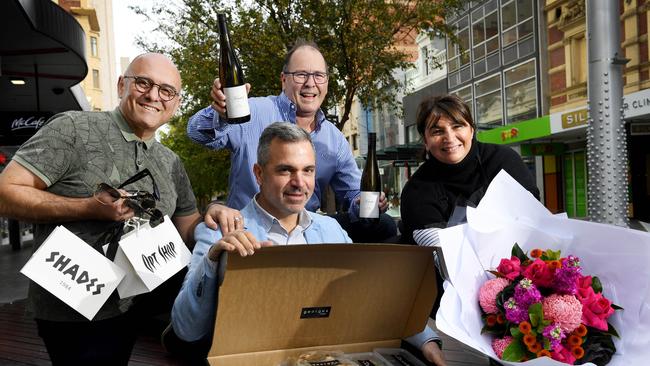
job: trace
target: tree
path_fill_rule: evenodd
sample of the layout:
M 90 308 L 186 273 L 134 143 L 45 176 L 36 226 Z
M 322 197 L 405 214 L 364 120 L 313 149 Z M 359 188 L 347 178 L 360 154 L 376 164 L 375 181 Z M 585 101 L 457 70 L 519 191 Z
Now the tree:
M 409 67 L 408 55 L 396 45 L 423 30 L 435 34 L 446 35 L 453 39 L 452 29 L 444 23 L 445 16 L 459 9 L 465 2 L 458 0 L 400 0 L 390 1 L 336 0 L 236 0 L 232 3 L 215 0 L 180 0 L 178 8 L 159 4 L 150 11 L 135 7 L 137 12 L 158 23 L 158 32 L 172 44 L 164 48 L 178 64 L 189 97 L 183 105 L 183 111 L 188 112 L 208 104 L 209 89 L 218 69 L 217 9 L 221 9 L 230 16 L 231 41 L 238 51 L 248 80 L 252 85 L 251 95 L 264 95 L 277 94 L 280 88 L 279 77 L 285 53 L 298 37 L 314 40 L 320 47 L 330 67 L 329 96 L 324 107 L 342 104 L 343 113 L 336 127 L 342 129 L 348 118 L 355 95 L 365 105 L 376 103 L 394 106 L 399 104 L 385 86 L 394 85 L 398 88 L 403 87 L 402 82 L 393 78 L 392 69 Z M 142 38 L 138 41 L 148 49 L 160 49 L 158 44 Z
M 186 132 L 187 120 L 186 116 L 180 116 L 171 119 L 169 132 L 161 132 L 161 142 L 179 155 L 187 172 L 192 185 L 193 190 L 197 199 L 198 206 L 202 208 L 206 206 L 214 196 L 224 196 L 228 185 L 227 181 L 229 168 L 229 155 L 227 151 L 218 151 L 210 150 L 200 145 L 193 142 L 187 137 Z

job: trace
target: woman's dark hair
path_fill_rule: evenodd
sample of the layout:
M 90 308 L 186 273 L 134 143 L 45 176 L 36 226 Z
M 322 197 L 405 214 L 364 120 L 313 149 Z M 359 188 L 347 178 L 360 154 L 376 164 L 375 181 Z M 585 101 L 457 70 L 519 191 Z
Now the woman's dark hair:
M 457 122 L 467 122 L 476 132 L 476 127 L 471 114 L 469 108 L 462 99 L 455 95 L 450 94 L 439 96 L 431 96 L 424 99 L 419 105 L 416 118 L 416 124 L 417 130 L 422 137 L 427 127 L 431 123 L 435 124 L 443 116 L 448 118 Z

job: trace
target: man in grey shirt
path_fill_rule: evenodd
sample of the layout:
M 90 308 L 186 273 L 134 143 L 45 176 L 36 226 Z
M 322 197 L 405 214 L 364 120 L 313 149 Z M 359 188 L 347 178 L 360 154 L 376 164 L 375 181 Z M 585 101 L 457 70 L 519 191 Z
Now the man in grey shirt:
M 107 237 L 119 238 L 124 221 L 136 215 L 146 218 L 168 215 L 186 244 L 192 247 L 194 227 L 201 220 L 188 177 L 178 156 L 153 138 L 156 130 L 170 119 L 179 105 L 181 81 L 177 68 L 168 58 L 160 54 L 149 53 L 136 57 L 118 81 L 119 106 L 111 112 L 67 112 L 56 115 L 21 147 L 0 176 L 0 216 L 36 223 L 34 238 L 34 251 L 40 246 L 57 225 L 62 225 L 100 252 Z M 137 335 L 130 312 L 122 309 L 116 293 L 112 294 L 91 322 L 37 284 L 30 282 L 28 304 L 54 365 L 127 365 Z M 139 194 L 149 197 L 156 210 L 137 208 L 137 200 L 124 198 L 126 190 L 144 192 Z M 110 189 L 123 186 L 124 190 Z

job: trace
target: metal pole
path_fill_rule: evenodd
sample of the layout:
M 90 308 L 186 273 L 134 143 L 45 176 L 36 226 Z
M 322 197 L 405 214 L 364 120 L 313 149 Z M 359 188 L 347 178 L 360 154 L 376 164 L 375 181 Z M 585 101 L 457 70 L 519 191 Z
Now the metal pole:
M 589 117 L 587 132 L 588 201 L 588 214 L 591 221 L 629 227 L 629 220 L 627 216 L 628 200 L 627 190 L 628 178 L 627 146 L 625 127 L 622 118 L 622 100 L 623 94 L 622 67 L 627 61 L 620 56 L 620 22 L 619 1 L 587 0 L 587 8 L 588 80 L 588 95 Z

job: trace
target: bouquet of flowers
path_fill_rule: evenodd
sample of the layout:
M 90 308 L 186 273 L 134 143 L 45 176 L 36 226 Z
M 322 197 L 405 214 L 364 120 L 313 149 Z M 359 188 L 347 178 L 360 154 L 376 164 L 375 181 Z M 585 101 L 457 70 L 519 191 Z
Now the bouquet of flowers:
M 519 362 L 544 356 L 569 364 L 583 364 L 589 362 L 599 365 L 607 365 L 616 350 L 611 336 L 618 337 L 617 331 L 607 320 L 620 307 L 613 304 L 602 293 L 602 286 L 598 277 L 581 274 L 580 259 L 574 256 L 561 257 L 561 251 L 534 249 L 528 255 L 515 243 L 510 259 L 501 259 L 496 271 L 488 271 L 497 277 L 485 282 L 480 288 L 478 296 L 484 325 L 482 332 L 494 335 L 492 347 L 497 356 L 503 360 Z

